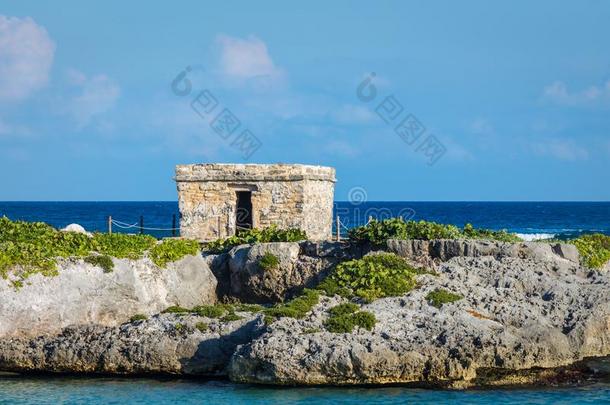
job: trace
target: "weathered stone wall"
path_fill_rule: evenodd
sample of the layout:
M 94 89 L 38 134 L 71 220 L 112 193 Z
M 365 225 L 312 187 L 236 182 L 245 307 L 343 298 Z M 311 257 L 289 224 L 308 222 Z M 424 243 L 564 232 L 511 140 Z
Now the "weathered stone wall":
M 318 166 L 275 164 L 271 165 L 242 164 L 198 164 L 194 165 L 177 165 L 176 170 L 176 178 L 181 216 L 181 236 L 204 240 L 211 240 L 234 235 L 236 230 L 237 191 L 252 191 L 253 227 L 264 228 L 273 225 L 283 228 L 299 228 L 305 231 L 310 239 L 317 240 L 329 239 L 331 235 L 335 172 L 334 168 Z

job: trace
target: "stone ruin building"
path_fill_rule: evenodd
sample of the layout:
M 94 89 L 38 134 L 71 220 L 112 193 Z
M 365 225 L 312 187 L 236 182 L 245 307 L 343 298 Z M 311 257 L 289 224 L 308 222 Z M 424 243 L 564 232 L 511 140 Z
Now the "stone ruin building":
M 193 164 L 176 166 L 176 179 L 178 193 L 180 214 L 180 231 L 182 236 L 205 241 L 228 237 L 236 234 L 240 229 L 265 228 L 275 224 L 280 228 L 298 228 L 306 232 L 309 239 L 316 240 L 331 239 L 335 169 L 330 167 L 293 164 Z

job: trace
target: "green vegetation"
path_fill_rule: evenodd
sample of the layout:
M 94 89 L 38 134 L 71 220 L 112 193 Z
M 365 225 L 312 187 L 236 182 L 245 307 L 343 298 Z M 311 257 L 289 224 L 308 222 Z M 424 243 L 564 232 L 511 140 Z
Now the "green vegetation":
M 481 229 L 476 229 L 470 224 L 466 224 L 462 230 L 455 226 L 426 221 L 405 221 L 401 218 L 392 218 L 379 221 L 373 220 L 367 225 L 351 229 L 348 233 L 350 240 L 357 242 L 369 242 L 377 246 L 383 246 L 388 239 L 419 239 L 423 240 L 468 238 L 475 239 L 488 239 L 509 242 L 517 242 L 522 240 L 515 235 L 504 231 L 496 231 Z
M 24 285 L 22 280 L 12 280 L 11 283 L 12 286 L 17 290 L 21 289 L 23 286 Z
M 319 291 L 308 289 L 304 289 L 301 295 L 286 303 L 277 305 L 274 307 L 263 310 L 267 322 L 273 321 L 273 318 L 286 317 L 296 318 L 299 319 L 304 317 L 319 301 Z
M 588 235 L 584 235 L 571 241 L 577 248 L 583 261 L 583 264 L 591 268 L 602 268 L 610 259 L 610 236 L 599 234 L 590 234 Z
M 341 316 L 355 313 L 359 308 L 358 304 L 353 303 L 349 302 L 351 303 L 346 303 L 340 304 L 330 309 L 329 312 L 332 316 Z
M 238 315 L 234 312 L 229 312 L 229 313 L 220 319 L 223 322 L 230 322 L 240 320 L 244 318 Z
M 185 330 L 185 325 L 181 323 L 177 323 L 174 325 L 174 329 L 178 332 L 182 332 L 181 331 Z
M 348 298 L 357 297 L 369 302 L 379 298 L 402 295 L 413 289 L 416 284 L 415 275 L 427 272 L 421 269 L 417 269 L 408 264 L 403 258 L 391 253 L 385 253 L 366 256 L 361 259 L 347 261 L 339 264 L 329 276 L 319 284 L 317 288 L 323 291 L 328 295 L 340 295 Z
M 351 303 L 346 303 L 335 306 L 329 310 L 330 317 L 325 322 L 325 326 L 328 331 L 335 333 L 351 333 L 356 326 L 363 328 L 370 331 L 374 326 L 376 322 L 376 318 L 371 312 L 365 311 L 358 311 L 358 305 Z
M 208 329 L 208 324 L 204 322 L 197 322 L 195 325 L 196 329 L 203 333 L 207 331 Z
M 110 234 L 106 233 L 96 233 L 93 237 L 93 250 L 103 254 L 118 258 L 122 258 L 137 259 L 143 256 L 144 252 L 152 248 L 156 243 L 156 239 L 149 235 L 142 235 L 114 233 Z
M 197 306 L 193 308 L 190 312 L 196 313 L 198 315 L 203 317 L 214 318 L 219 318 L 224 315 L 228 311 L 224 305 L 203 305 L 201 306 Z
M 187 314 L 193 312 L 190 309 L 178 306 L 171 306 L 162 311 L 162 313 L 182 314 Z
M 239 234 L 225 239 L 220 239 L 208 243 L 205 248 L 206 250 L 211 252 L 220 253 L 228 250 L 235 246 L 243 244 L 248 244 L 270 242 L 294 242 L 308 239 L 306 233 L 302 230 L 293 228 L 289 229 L 279 229 L 275 226 L 262 229 L 254 229 L 243 231 Z
M 12 221 L 5 217 L 0 217 L 0 276 L 7 279 L 9 269 L 15 269 L 21 280 L 26 278 L 35 273 L 40 273 L 46 276 L 52 276 L 57 275 L 56 264 L 58 258 L 79 257 L 94 265 L 99 266 L 107 272 L 112 270 L 113 266 L 110 257 L 136 259 L 140 258 L 149 250 L 153 261 L 162 267 L 171 261 L 176 260 L 187 254 L 196 253 L 198 247 L 197 242 L 188 240 L 166 240 L 157 245 L 155 237 L 147 235 L 136 235 L 115 233 L 111 234 L 97 233 L 91 237 L 87 235 L 73 232 L 63 232 L 41 222 Z
M 84 259 L 84 261 L 98 267 L 102 268 L 105 273 L 112 272 L 114 268 L 114 264 L 111 257 L 107 255 L 90 255 Z
M 165 268 L 168 263 L 176 261 L 187 255 L 195 255 L 199 250 L 199 244 L 196 240 L 178 239 L 166 239 L 151 248 L 149 252 L 149 256 L 154 263 L 161 268 Z
M 461 295 L 452 293 L 446 290 L 442 289 L 437 289 L 427 294 L 426 299 L 429 304 L 437 308 L 441 308 L 443 304 L 455 302 L 464 298 Z
M 145 315 L 141 314 L 135 314 L 137 315 L 133 315 L 130 319 L 130 322 L 133 323 L 139 321 L 147 320 L 149 318 Z
M 309 327 L 311 328 L 306 328 L 300 333 L 303 334 L 309 334 L 318 333 L 322 331 L 320 328 L 314 327 Z
M 275 255 L 269 252 L 266 252 L 260 259 L 258 263 L 260 267 L 264 270 L 269 270 L 277 268 L 279 265 L 279 258 Z

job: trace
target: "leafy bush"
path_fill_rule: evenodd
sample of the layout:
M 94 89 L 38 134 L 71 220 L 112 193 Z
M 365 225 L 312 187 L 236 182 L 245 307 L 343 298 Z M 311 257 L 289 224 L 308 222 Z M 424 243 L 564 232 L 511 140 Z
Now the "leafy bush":
M 429 303 L 431 305 L 437 308 L 441 308 L 443 304 L 455 302 L 464 298 L 461 295 L 452 293 L 446 290 L 442 289 L 437 289 L 427 294 L 426 299 Z
M 211 318 L 219 318 L 227 312 L 227 308 L 223 305 L 204 305 L 200 306 L 196 306 L 190 311 L 193 312 L 200 316 Z
M 515 234 L 510 233 L 505 230 L 496 231 L 484 229 L 478 229 L 474 228 L 471 224 L 467 223 L 462 230 L 462 234 L 466 237 L 472 239 L 480 239 L 495 240 L 505 242 L 509 242 L 513 243 L 522 241 L 522 239 Z
M 196 250 L 197 242 L 183 240 L 179 242 L 169 239 L 156 246 L 156 239 L 149 235 L 109 234 L 96 233 L 93 237 L 83 234 L 72 232 L 63 232 L 41 222 L 12 221 L 5 217 L 0 217 L 0 276 L 7 279 L 9 269 L 18 268 L 19 275 L 22 280 L 35 273 L 40 273 L 46 276 L 53 276 L 57 274 L 56 261 L 58 257 L 84 257 L 88 262 L 101 267 L 106 271 L 110 271 L 113 267 L 110 257 L 140 259 L 146 250 L 153 248 L 151 256 L 156 262 L 164 265 L 168 262 L 179 258 Z M 96 252 L 100 255 L 90 255 Z
M 375 315 L 367 311 L 358 311 L 358 306 L 352 303 L 345 304 L 341 304 L 330 309 L 329 311 L 330 317 L 326 320 L 324 324 L 327 330 L 334 333 L 351 333 L 356 326 L 363 328 L 370 331 L 374 327 L 376 320 Z
M 306 233 L 302 230 L 293 228 L 287 229 L 279 229 L 274 225 L 263 229 L 254 229 L 246 230 L 237 235 L 223 239 L 219 239 L 208 243 L 205 248 L 209 252 L 221 253 L 241 244 L 247 244 L 273 242 L 294 242 L 308 239 Z
M 270 270 L 278 267 L 279 265 L 279 258 L 275 255 L 269 252 L 266 252 L 260 259 L 258 263 L 260 267 L 264 270 Z
M 582 258 L 583 264 L 591 268 L 602 268 L 610 259 L 610 236 L 605 235 L 597 233 L 599 234 L 590 234 L 581 236 L 578 238 L 571 241 L 577 248 Z
M 149 256 L 154 263 L 161 268 L 165 268 L 168 263 L 176 261 L 187 255 L 195 255 L 199 250 L 199 244 L 196 240 L 178 239 L 166 239 L 157 244 L 150 249 Z
M 145 315 L 141 314 L 135 314 L 137 315 L 133 315 L 130 319 L 130 322 L 133 323 L 139 321 L 146 320 L 149 318 Z
M 352 314 L 358 311 L 359 307 L 357 304 L 353 303 L 344 303 L 336 306 L 330 309 L 329 312 L 332 316 L 340 316 L 345 315 Z
M 112 257 L 121 258 L 137 259 L 141 258 L 145 251 L 150 250 L 156 243 L 156 239 L 149 235 L 141 235 L 114 233 L 110 234 L 106 233 L 96 233 L 93 237 L 93 250 Z
M 490 239 L 509 242 L 516 242 L 522 239 L 505 231 L 496 231 L 473 228 L 471 224 L 466 224 L 463 230 L 453 225 L 438 224 L 438 223 L 426 221 L 405 221 L 401 218 L 392 218 L 379 221 L 373 220 L 367 225 L 351 229 L 348 233 L 350 240 L 357 242 L 369 242 L 377 246 L 381 246 L 389 239 L 419 239 L 423 240 L 442 239 L 475 238 L 473 239 Z
M 178 306 L 171 306 L 162 311 L 164 313 L 183 314 L 187 314 L 193 311 L 190 310 L 190 309 Z
M 102 268 L 105 273 L 112 272 L 114 268 L 114 264 L 111 257 L 107 255 L 90 255 L 84 259 L 84 261 L 95 266 Z
M 195 325 L 195 326 L 199 331 L 203 333 L 207 331 L 208 329 L 208 324 L 204 322 L 197 322 Z
M 311 289 L 304 289 L 301 295 L 286 303 L 277 305 L 274 307 L 263 310 L 263 312 L 268 320 L 273 318 L 286 317 L 296 318 L 299 319 L 304 317 L 319 301 L 319 292 Z
M 234 313 L 236 312 L 230 312 L 219 320 L 226 322 L 230 322 L 240 320 L 244 318 L 238 315 Z
M 366 256 L 361 259 L 347 261 L 339 264 L 329 276 L 316 287 L 329 295 L 337 294 L 346 297 L 358 297 L 370 302 L 378 298 L 403 295 L 415 287 L 415 275 L 422 273 L 422 270 L 413 268 L 402 258 L 392 253 L 385 253 Z

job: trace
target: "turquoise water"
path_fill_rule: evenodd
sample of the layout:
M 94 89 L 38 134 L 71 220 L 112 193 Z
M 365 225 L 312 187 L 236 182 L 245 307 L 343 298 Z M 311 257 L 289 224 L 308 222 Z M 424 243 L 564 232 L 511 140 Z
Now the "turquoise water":
M 11 377 L 0 379 L 0 404 L 164 404 L 175 403 L 188 404 L 192 403 L 207 404 L 314 404 L 318 405 L 335 403 L 352 404 L 399 404 L 410 403 L 427 404 L 450 403 L 491 404 L 598 404 L 610 403 L 610 383 L 598 383 L 576 388 L 456 391 L 415 389 L 400 387 L 370 388 L 279 388 L 232 384 L 225 381 L 170 380 L 111 378 L 85 378 L 63 377 L 53 378 Z

